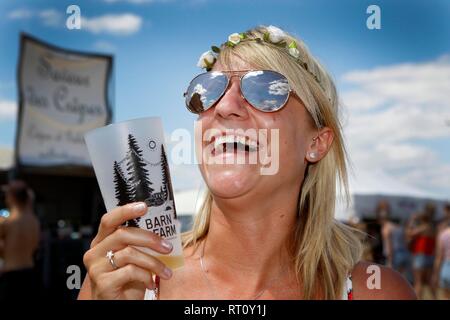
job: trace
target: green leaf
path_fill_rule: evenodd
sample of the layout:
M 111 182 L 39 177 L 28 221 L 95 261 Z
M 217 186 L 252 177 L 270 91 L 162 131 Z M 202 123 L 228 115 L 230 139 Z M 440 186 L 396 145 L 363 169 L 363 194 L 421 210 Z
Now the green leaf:
M 205 57 L 204 62 L 206 66 L 206 70 L 208 71 L 211 70 L 213 66 L 216 61 L 216 59 L 213 59 L 215 60 L 211 63 L 208 62 L 206 58 Z
M 269 37 L 269 33 L 267 32 L 265 32 L 263 36 L 263 40 L 267 42 L 270 42 Z
M 211 48 L 213 52 L 217 53 L 218 55 L 220 52 L 220 48 L 219 48 L 216 46 L 212 46 Z
M 228 47 L 234 47 L 234 45 L 231 41 L 227 41 L 226 44 Z
M 245 33 L 239 33 L 240 39 L 246 39 L 247 37 Z
M 293 41 L 289 44 L 288 48 L 297 48 L 297 43 L 294 41 Z

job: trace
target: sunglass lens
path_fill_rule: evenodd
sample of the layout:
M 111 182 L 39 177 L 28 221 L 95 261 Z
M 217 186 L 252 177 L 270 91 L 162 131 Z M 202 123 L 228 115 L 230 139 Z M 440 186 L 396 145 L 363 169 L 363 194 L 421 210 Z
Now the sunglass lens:
M 289 96 L 290 87 L 287 79 L 281 74 L 277 72 L 264 70 L 266 71 L 253 71 L 249 72 L 242 78 L 241 87 L 242 93 L 248 102 L 256 108 L 262 111 L 269 112 L 278 110 L 285 104 Z
M 220 72 L 211 71 L 213 72 L 207 72 L 200 75 L 193 79 L 186 93 L 186 105 L 191 112 L 198 114 L 210 108 L 223 94 L 228 84 L 228 79 L 226 75 Z

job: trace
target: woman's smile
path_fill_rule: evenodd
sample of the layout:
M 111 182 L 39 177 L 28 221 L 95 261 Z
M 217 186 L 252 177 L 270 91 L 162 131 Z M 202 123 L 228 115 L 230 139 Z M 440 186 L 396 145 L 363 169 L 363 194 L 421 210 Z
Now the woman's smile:
M 259 147 L 267 144 L 264 141 L 260 143 L 260 138 L 254 129 L 242 129 L 230 130 L 232 129 L 223 130 L 215 129 L 216 133 L 206 138 L 204 143 L 203 158 L 207 164 L 256 164 L 258 160 L 258 153 L 264 149 Z

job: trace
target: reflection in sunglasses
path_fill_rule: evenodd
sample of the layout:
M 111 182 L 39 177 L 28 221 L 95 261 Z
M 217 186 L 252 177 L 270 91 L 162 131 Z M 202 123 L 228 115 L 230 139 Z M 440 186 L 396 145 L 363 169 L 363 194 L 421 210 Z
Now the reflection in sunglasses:
M 190 107 L 192 108 L 192 112 L 199 114 L 200 113 L 204 111 L 203 102 L 201 101 L 202 99 L 200 94 L 196 92 L 193 94 L 192 95 L 190 101 Z
M 213 106 L 224 94 L 229 84 L 230 78 L 236 76 L 240 72 L 240 87 L 242 95 L 250 105 L 259 110 L 265 112 L 272 112 L 281 109 L 289 99 L 289 95 L 291 90 L 287 79 L 281 74 L 277 72 L 269 70 L 243 70 L 239 71 L 217 71 L 207 72 L 199 75 L 192 80 L 185 95 L 186 99 L 186 105 L 191 112 L 198 114 Z
M 287 80 L 281 79 L 283 80 L 277 80 L 270 82 L 269 89 L 269 94 L 274 95 L 285 95 L 289 93 L 290 88 L 288 83 Z

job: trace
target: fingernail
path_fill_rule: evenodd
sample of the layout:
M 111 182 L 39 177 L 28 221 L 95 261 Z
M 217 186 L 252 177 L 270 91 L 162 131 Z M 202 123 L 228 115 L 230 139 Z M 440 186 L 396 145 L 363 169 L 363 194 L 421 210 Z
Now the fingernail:
M 162 246 L 166 249 L 170 251 L 171 251 L 173 247 L 171 242 L 170 242 L 166 240 L 162 240 L 161 243 Z
M 165 267 L 162 274 L 164 277 L 164 278 L 168 279 L 172 276 L 172 272 L 171 269 L 170 269 L 167 267 Z
M 134 204 L 132 207 L 133 211 L 135 212 L 139 212 L 144 210 L 146 206 L 145 205 L 144 203 L 136 203 L 138 204 Z

